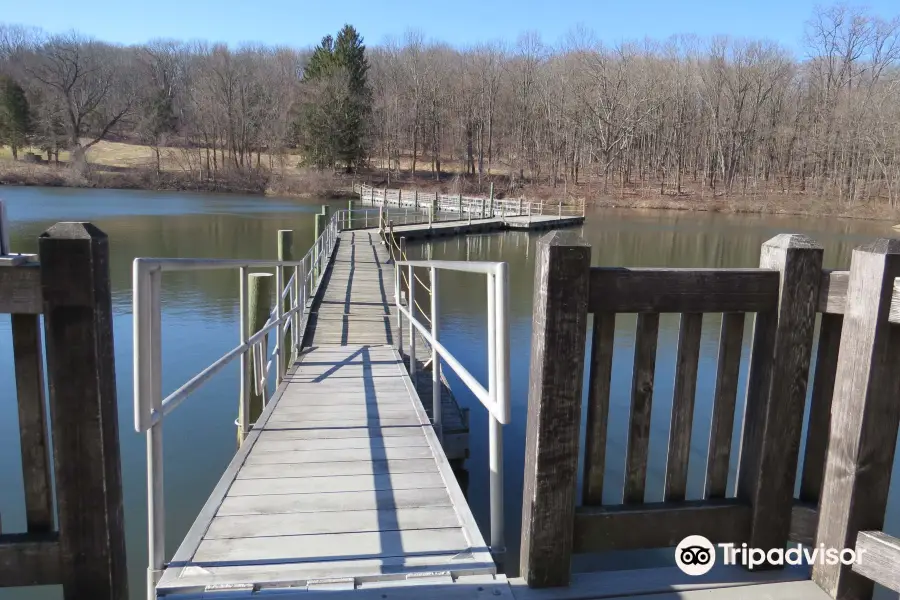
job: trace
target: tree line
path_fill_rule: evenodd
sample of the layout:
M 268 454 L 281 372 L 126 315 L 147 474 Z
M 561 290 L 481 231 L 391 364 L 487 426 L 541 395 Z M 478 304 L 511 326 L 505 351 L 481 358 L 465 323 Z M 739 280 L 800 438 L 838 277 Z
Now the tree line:
M 0 27 L 0 70 L 19 86 L 28 100 L 32 139 L 49 153 L 69 148 L 76 158 L 99 139 L 128 139 L 159 149 L 181 147 L 185 167 L 209 177 L 223 170 L 270 170 L 285 162 L 302 160 L 320 169 L 373 170 L 388 182 L 414 174 L 439 180 L 457 170 L 473 188 L 501 179 L 509 191 L 536 185 L 595 193 L 636 193 L 734 195 L 810 194 L 846 203 L 876 203 L 900 207 L 900 18 L 889 19 L 843 4 L 816 10 L 798 32 L 803 38 L 797 52 L 771 41 L 683 36 L 609 45 L 578 29 L 557 45 L 546 45 L 536 33 L 524 33 L 514 43 L 491 42 L 465 48 L 429 41 L 418 31 L 366 48 L 357 32 L 348 27 L 311 50 L 156 41 L 140 46 L 115 46 L 69 34 L 57 37 L 13 26 Z

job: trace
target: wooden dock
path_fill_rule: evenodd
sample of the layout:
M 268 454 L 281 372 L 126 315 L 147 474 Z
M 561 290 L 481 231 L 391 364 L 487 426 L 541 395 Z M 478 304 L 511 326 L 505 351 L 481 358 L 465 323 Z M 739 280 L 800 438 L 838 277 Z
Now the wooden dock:
M 849 271 L 822 270 L 823 250 L 805 235 L 779 235 L 763 244 L 757 269 L 639 269 L 590 267 L 591 248 L 576 235 L 553 233 L 538 245 L 526 437 L 520 575 L 507 580 L 494 560 L 504 549 L 502 425 L 509 422 L 506 264 L 405 260 L 395 232 L 340 230 L 347 214 L 320 215 L 316 245 L 299 261 L 280 243 L 278 260 L 208 259 L 137 259 L 134 264 L 135 428 L 148 439 L 148 600 L 283 598 L 301 600 L 511 599 L 524 600 L 868 600 L 876 583 L 900 592 L 900 541 L 883 531 L 900 416 L 896 359 L 900 352 L 900 241 L 881 239 L 854 250 Z M 112 343 L 107 239 L 89 223 L 52 226 L 41 238 L 39 258 L 8 254 L 0 242 L 0 311 L 12 313 L 28 531 L 0 533 L 0 587 L 62 584 L 65 600 L 128 598 Z M 397 313 L 421 325 L 422 336 L 438 340 L 439 325 L 428 334 L 414 306 L 419 293 L 395 280 L 396 267 L 431 271 L 430 298 L 437 303 L 441 268 L 488 276 L 488 388 L 481 385 L 439 342 L 433 348 L 489 412 L 490 548 L 456 481 L 437 420 L 455 403 L 436 369 L 427 373 L 423 338 L 411 360 Z M 161 423 L 198 387 L 240 356 L 240 448 L 173 558 L 166 555 Z M 164 399 L 159 368 L 161 272 L 234 268 L 241 275 L 239 344 Z M 865 552 L 864 561 L 785 568 L 764 552 L 763 569 L 717 562 L 709 572 L 693 576 L 671 565 L 608 571 L 592 569 L 612 551 L 669 549 L 697 534 L 707 543 L 777 550 L 793 543 Z M 606 453 L 616 314 L 638 313 L 624 493 L 611 504 L 602 489 L 615 457 Z M 659 314 L 681 314 L 663 502 L 645 497 Z M 689 498 L 686 486 L 702 323 L 705 314 L 723 314 L 703 498 Z M 727 486 L 744 319 L 755 314 L 736 489 Z M 267 314 L 272 289 L 248 302 L 250 276 L 275 279 L 279 300 Z M 251 304 L 268 317 L 264 324 L 248 325 Z M 252 390 L 265 406 L 251 426 Z M 429 416 L 427 398 L 435 392 L 443 409 Z M 50 438 L 41 390 L 49 384 Z M 811 360 L 817 320 L 821 319 L 815 362 Z M 271 376 L 279 384 L 270 399 L 265 384 Z M 275 276 L 250 274 L 250 269 L 275 269 Z M 43 315 L 43 353 L 38 315 Z
M 233 585 L 257 591 L 288 586 L 306 589 L 351 589 L 376 581 L 450 582 L 476 575 L 480 584 L 491 584 L 497 570 L 399 353 L 392 345 L 396 334 L 392 328 L 395 270 L 377 232 L 342 232 L 307 330 L 308 348 L 302 352 L 253 428 L 156 587 L 161 596 Z
M 393 226 L 392 231 L 394 236 L 404 236 L 407 240 L 426 239 L 440 237 L 460 236 L 493 233 L 505 231 L 542 231 L 581 226 L 584 222 L 584 217 L 580 216 L 561 217 L 553 216 L 513 216 L 466 220 L 439 221 L 430 223 L 415 223 Z

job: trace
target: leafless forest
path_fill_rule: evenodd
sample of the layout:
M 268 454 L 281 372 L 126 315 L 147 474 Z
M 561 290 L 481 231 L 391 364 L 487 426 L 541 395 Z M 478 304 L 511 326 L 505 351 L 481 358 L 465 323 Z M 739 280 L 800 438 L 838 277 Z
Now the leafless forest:
M 861 9 L 840 5 L 821 9 L 797 26 L 798 52 L 764 40 L 702 39 L 687 36 L 612 45 L 597 41 L 588 31 L 575 31 L 559 44 L 549 45 L 536 33 L 527 33 L 510 43 L 486 43 L 465 49 L 430 41 L 417 31 L 367 48 L 373 107 L 367 129 L 370 170 L 358 175 L 393 184 L 417 179 L 484 189 L 490 180 L 507 194 L 543 189 L 544 193 L 620 197 L 720 197 L 819 198 L 845 206 L 876 206 L 890 212 L 900 207 L 900 18 L 885 20 Z M 300 82 L 308 50 L 155 41 L 142 46 L 118 47 L 72 35 L 54 36 L 15 26 L 0 26 L 0 69 L 21 84 L 29 99 L 36 145 L 47 151 L 69 150 L 75 162 L 98 140 L 111 139 L 149 146 L 156 151 L 158 172 L 162 167 L 160 148 L 171 149 L 177 168 L 203 179 L 232 174 L 270 176 L 298 162 L 297 106 L 318 93 Z

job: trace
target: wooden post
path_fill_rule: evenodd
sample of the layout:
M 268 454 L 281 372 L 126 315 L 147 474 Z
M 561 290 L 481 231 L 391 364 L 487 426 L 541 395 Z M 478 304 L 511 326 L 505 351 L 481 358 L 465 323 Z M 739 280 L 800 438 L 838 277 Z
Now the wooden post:
M 0 202 L 0 256 L 8 256 L 10 253 L 10 248 L 8 228 L 8 223 L 5 204 L 1 199 Z
M 370 195 L 371 205 L 375 207 L 375 190 L 373 186 L 371 189 L 370 187 Z
M 311 284 L 314 288 L 318 280 L 319 268 L 319 256 L 318 245 L 315 243 L 319 238 L 325 227 L 323 214 L 315 214 L 314 231 L 313 261 L 313 280 Z
M 278 261 L 294 261 L 293 248 L 293 230 L 278 230 Z M 288 364 L 293 362 L 295 349 L 292 346 L 291 339 L 293 334 L 285 334 L 282 343 L 283 353 L 284 359 L 282 372 L 279 377 L 283 377 L 287 370 Z M 282 271 L 282 280 L 286 286 L 292 274 L 296 277 L 300 276 L 296 267 L 280 267 Z M 285 314 L 291 309 L 290 294 L 283 302 Z M 300 320 L 292 318 L 290 321 L 294 327 Z M 280 290 L 276 293 L 281 294 L 283 290 Z
M 577 475 L 583 370 L 584 366 L 591 249 L 576 233 L 555 231 L 539 240 L 533 303 L 534 317 L 526 433 L 526 447 L 520 565 L 520 574 L 531 587 L 565 586 L 569 583 Z
M 352 198 L 351 200 L 348 200 L 348 209 L 346 222 L 345 229 L 352 229 L 353 202 Z
M 414 209 L 417 210 L 418 210 L 418 192 L 417 187 L 414 191 Z
M 31 533 L 45 533 L 53 530 L 54 518 L 50 472 L 49 446 L 47 436 L 47 421 L 45 407 L 42 338 L 39 315 L 12 314 L 11 319 L 12 337 L 18 407 L 19 424 L 27 529 Z
M 784 547 L 788 539 L 812 343 L 823 254 L 823 248 L 807 236 L 781 234 L 764 243 L 761 250 L 760 267 L 780 271 L 779 304 L 774 311 L 758 313 L 755 320 L 736 496 L 751 505 L 751 528 L 747 546 L 766 550 Z
M 274 286 L 274 276 L 269 273 L 250 273 L 248 277 L 248 338 L 261 330 L 267 321 L 271 310 Z M 249 389 L 249 412 L 247 422 L 252 426 L 259 417 L 263 409 L 263 394 L 257 394 L 256 389 L 256 382 L 263 374 L 255 372 L 254 363 L 251 359 L 248 369 L 247 379 L 251 382 Z M 238 426 L 238 439 L 239 445 L 249 432 L 243 432 Z M 239 412 L 238 423 L 243 422 L 242 415 L 243 401 L 239 405 Z M 268 359 L 268 351 L 266 350 L 262 362 L 264 367 Z M 268 348 L 268 334 L 263 347 Z
M 833 395 L 829 442 L 820 505 L 816 544 L 825 544 L 826 548 L 854 548 L 859 531 L 883 529 L 900 416 L 900 404 L 897 400 L 900 377 L 895 361 L 900 354 L 900 332 L 888 320 L 895 278 L 900 277 L 900 239 L 880 239 L 853 251 Z M 852 600 L 870 598 L 873 591 L 873 582 L 843 565 L 826 565 L 815 563 L 812 579 L 832 597 Z
M 493 182 L 490 183 L 489 194 L 490 205 L 489 208 L 489 216 L 492 217 L 494 216 L 494 186 Z
M 87 598 L 126 600 L 128 592 L 115 370 L 108 239 L 104 233 L 90 223 L 56 223 L 40 236 L 39 248 L 51 420 L 61 562 L 64 598 L 73 600 Z
M 458 205 L 459 207 L 460 221 L 463 217 L 463 202 L 461 194 L 459 195 L 458 196 Z

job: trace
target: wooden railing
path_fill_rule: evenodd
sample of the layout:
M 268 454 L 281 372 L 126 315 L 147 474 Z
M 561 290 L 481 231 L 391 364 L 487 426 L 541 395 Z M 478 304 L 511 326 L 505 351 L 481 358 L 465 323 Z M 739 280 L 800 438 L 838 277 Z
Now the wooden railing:
M 417 190 L 409 190 L 378 188 L 362 184 L 354 184 L 353 192 L 358 195 L 363 206 L 395 206 L 426 210 L 431 210 L 433 214 L 444 213 L 452 213 L 471 218 L 487 218 L 529 216 L 555 216 L 559 218 L 582 217 L 585 211 L 585 200 L 564 203 L 562 199 L 552 201 L 519 199 L 499 199 L 492 197 L 438 194 L 437 192 L 425 192 Z
M 900 413 L 896 395 L 900 387 L 898 315 L 900 300 L 894 281 L 900 274 L 900 242 L 883 240 L 854 251 L 851 271 L 822 271 L 823 249 L 804 235 L 779 235 L 763 245 L 758 269 L 639 269 L 591 268 L 589 247 L 575 234 L 551 233 L 540 241 L 536 272 L 520 572 L 531 587 L 567 585 L 572 553 L 676 546 L 687 535 L 703 535 L 714 543 L 744 543 L 762 549 L 783 548 L 789 539 L 839 548 L 854 548 L 858 532 L 882 530 Z M 603 504 L 610 388 L 616 314 L 638 313 L 622 503 Z M 681 314 L 662 503 L 645 501 L 659 313 Z M 702 498 L 687 499 L 687 480 L 703 314 L 722 313 L 713 408 Z M 736 491 L 730 496 L 727 489 L 745 314 L 755 312 Z M 812 577 L 833 596 L 862 598 L 871 593 L 871 582 L 844 566 L 815 566 Z M 793 498 L 817 312 L 822 316 L 799 498 Z M 577 505 L 580 422 L 588 314 L 594 315 L 589 367 L 581 505 Z
M 64 599 L 89 598 L 123 600 L 128 597 L 114 359 L 108 240 L 105 234 L 89 223 L 57 223 L 40 236 L 38 256 L 9 254 L 5 236 L 0 233 L 0 313 L 11 314 L 26 520 L 26 532 L 0 534 L 0 587 L 62 584 Z M 49 418 L 45 411 L 45 383 L 49 390 Z M 0 231 L 4 214 L 0 204 Z M 52 500 L 55 487 L 56 511 Z M 46 358 L 46 378 L 43 367 Z

